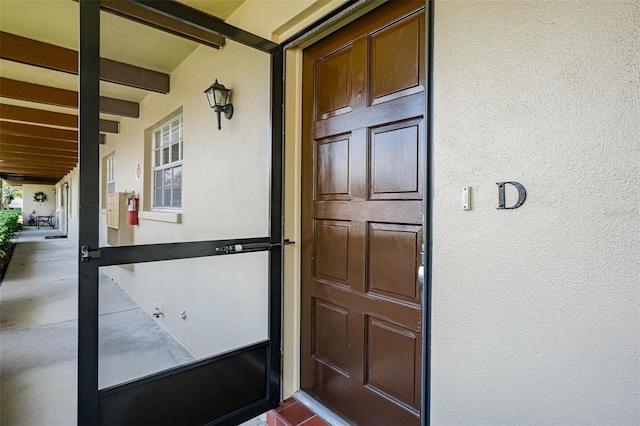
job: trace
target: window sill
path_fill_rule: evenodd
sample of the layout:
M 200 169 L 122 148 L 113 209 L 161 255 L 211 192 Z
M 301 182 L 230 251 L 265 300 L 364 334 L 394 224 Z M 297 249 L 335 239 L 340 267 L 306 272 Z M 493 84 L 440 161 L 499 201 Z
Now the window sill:
M 140 211 L 138 215 L 139 219 L 157 221 L 172 223 L 181 223 L 181 212 L 171 212 L 149 211 Z

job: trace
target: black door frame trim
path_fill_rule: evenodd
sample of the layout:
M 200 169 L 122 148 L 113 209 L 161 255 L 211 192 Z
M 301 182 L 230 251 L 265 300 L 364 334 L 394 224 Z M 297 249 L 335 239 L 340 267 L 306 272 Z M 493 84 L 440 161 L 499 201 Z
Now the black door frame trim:
M 214 424 L 235 424 L 253 417 L 279 404 L 281 397 L 282 297 L 283 263 L 283 168 L 283 49 L 279 45 L 175 2 L 164 0 L 127 0 L 153 11 L 212 30 L 229 39 L 256 49 L 270 55 L 271 80 L 271 152 L 270 237 L 248 239 L 150 245 L 135 247 L 101 247 L 101 256 L 84 261 L 78 256 L 79 303 L 78 316 L 78 424 L 85 425 L 101 424 L 99 405 L 107 404 L 117 395 L 144 386 L 153 386 L 176 377 L 176 372 L 184 373 L 205 366 L 215 360 L 226 362 L 246 358 L 249 354 L 263 351 L 266 362 L 264 373 L 265 396 L 247 407 L 215 419 Z M 100 266 L 128 263 L 159 261 L 180 258 L 192 258 L 219 254 L 215 249 L 223 245 L 261 243 L 269 242 L 269 299 L 269 341 L 140 380 L 117 388 L 98 390 L 98 275 Z M 94 0 L 79 0 L 79 30 L 79 115 L 79 247 L 85 246 L 95 250 L 99 245 L 99 96 L 100 22 L 100 3 Z M 257 368 L 256 377 L 261 376 L 261 369 Z
M 432 327 L 433 247 L 433 211 L 434 189 L 434 173 L 435 169 L 434 156 L 434 135 L 433 131 L 434 119 L 434 36 L 435 0 L 427 0 L 426 17 L 428 27 L 425 44 L 427 51 L 425 56 L 427 63 L 426 114 L 427 125 L 426 134 L 426 169 L 424 186 L 425 190 L 424 207 L 425 216 L 424 223 L 426 230 L 423 235 L 425 240 L 425 249 L 422 260 L 425 267 L 425 288 L 423 292 L 423 315 L 422 319 L 423 335 L 423 358 L 422 363 L 423 371 L 422 398 L 423 414 L 421 418 L 421 426 L 428 426 L 431 422 L 431 333 Z

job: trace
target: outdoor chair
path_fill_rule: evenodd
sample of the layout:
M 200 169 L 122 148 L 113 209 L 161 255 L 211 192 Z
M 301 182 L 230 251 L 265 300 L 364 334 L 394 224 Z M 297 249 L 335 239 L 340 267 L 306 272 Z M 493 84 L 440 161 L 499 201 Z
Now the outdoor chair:
M 36 225 L 37 223 L 37 229 L 38 229 L 42 226 L 48 224 L 51 228 L 55 228 L 54 219 L 55 210 L 51 210 L 50 214 L 47 216 L 37 216 Z

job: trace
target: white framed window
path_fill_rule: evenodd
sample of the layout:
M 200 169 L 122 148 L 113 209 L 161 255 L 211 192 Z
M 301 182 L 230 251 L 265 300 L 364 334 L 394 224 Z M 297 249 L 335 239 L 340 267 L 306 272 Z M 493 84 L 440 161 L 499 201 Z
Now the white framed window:
M 183 115 L 174 118 L 152 131 L 152 153 L 153 175 L 152 179 L 153 197 L 153 208 L 164 208 L 177 209 L 181 207 L 183 160 Z
M 116 155 L 112 154 L 106 158 L 106 190 L 107 194 L 111 194 L 115 193 L 115 156 Z

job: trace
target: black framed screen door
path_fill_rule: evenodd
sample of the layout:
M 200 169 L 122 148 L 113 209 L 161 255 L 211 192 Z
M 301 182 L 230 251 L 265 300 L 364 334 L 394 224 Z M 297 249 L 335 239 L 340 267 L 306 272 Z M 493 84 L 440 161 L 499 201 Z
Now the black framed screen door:
M 147 28 L 151 16 L 226 38 L 228 45 L 220 55 L 199 45 L 187 54 L 171 77 L 171 93 L 151 94 L 140 103 L 140 117 L 125 126 L 130 135 L 117 136 L 117 143 L 106 145 L 115 159 L 115 191 L 106 189 L 99 165 L 105 160 L 105 148 L 100 149 L 100 117 L 108 90 L 100 82 L 104 69 L 100 48 L 113 40 L 102 40 L 101 26 L 117 25 L 123 14 L 105 19 L 99 1 L 80 0 L 79 89 L 79 250 L 78 424 L 186 424 L 237 424 L 278 405 L 281 397 L 281 318 L 283 240 L 282 229 L 282 139 L 283 59 L 281 46 L 171 1 L 123 1 L 141 13 L 134 24 Z M 231 140 L 235 131 L 246 143 L 236 147 L 218 135 L 214 146 L 207 136 L 199 103 L 207 103 L 201 86 L 195 83 L 199 78 L 216 79 L 215 71 L 201 72 L 209 60 L 224 72 L 223 57 L 251 64 L 253 75 L 244 90 L 253 93 L 252 109 L 251 126 L 242 125 L 243 116 L 221 123 Z M 142 202 L 139 226 L 109 222 L 112 207 L 126 210 L 127 180 L 117 189 L 119 164 L 126 164 L 139 154 L 137 191 Z M 206 120 L 215 121 L 215 113 L 207 106 Z M 140 143 L 137 152 L 126 143 Z M 156 24 L 150 31 L 162 32 Z M 248 172 L 237 169 L 240 163 Z

